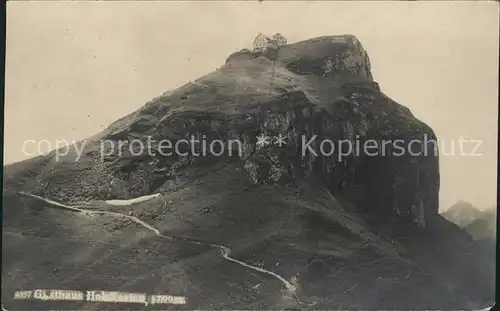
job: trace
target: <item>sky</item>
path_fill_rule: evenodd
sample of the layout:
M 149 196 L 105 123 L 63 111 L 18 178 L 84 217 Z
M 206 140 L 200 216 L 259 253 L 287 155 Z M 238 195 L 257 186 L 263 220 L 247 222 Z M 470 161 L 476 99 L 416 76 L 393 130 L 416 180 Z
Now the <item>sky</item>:
M 409 108 L 418 118 L 431 126 L 438 136 L 442 153 L 440 158 L 441 180 L 440 205 L 443 211 L 459 200 L 467 200 L 482 209 L 496 205 L 498 89 L 499 7 L 497 2 L 478 1 L 410 2 L 271 1 L 253 2 L 93 1 L 86 2 L 8 1 L 7 6 L 7 33 L 5 97 L 4 164 L 15 162 L 34 156 L 35 149 L 23 148 L 25 140 L 45 141 L 54 146 L 57 140 L 79 140 L 95 134 L 117 119 L 140 108 L 149 100 L 210 72 L 221 66 L 230 54 L 243 48 L 250 48 L 254 37 L 260 32 L 271 34 L 278 32 L 294 42 L 325 35 L 353 34 L 359 39 L 370 56 L 374 78 L 388 96 Z

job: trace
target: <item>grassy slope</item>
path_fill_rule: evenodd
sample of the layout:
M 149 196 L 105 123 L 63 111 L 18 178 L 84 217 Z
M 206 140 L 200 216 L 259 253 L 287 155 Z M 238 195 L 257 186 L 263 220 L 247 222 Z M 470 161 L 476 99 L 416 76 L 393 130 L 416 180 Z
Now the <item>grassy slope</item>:
M 377 234 L 355 214 L 345 209 L 315 183 L 307 182 L 299 186 L 282 187 L 267 185 L 257 187 L 249 184 L 237 161 L 227 164 L 168 193 L 159 198 L 129 206 L 108 206 L 103 202 L 86 203 L 91 207 L 132 214 L 159 228 L 166 235 L 182 236 L 225 245 L 232 248 L 234 257 L 253 265 L 260 265 L 289 279 L 296 278 L 299 285 L 298 293 L 301 300 L 314 304 L 316 308 L 364 307 L 385 307 L 402 308 L 409 306 L 432 307 L 450 303 L 446 297 L 450 292 L 445 287 L 439 297 L 430 293 L 431 279 L 422 272 L 422 263 L 409 256 L 410 251 L 405 244 Z M 7 211 L 4 223 L 3 288 L 4 306 L 12 308 L 12 289 L 42 288 L 102 289 L 185 295 L 189 298 L 185 308 L 276 308 L 294 305 L 282 296 L 279 282 L 273 278 L 223 260 L 217 251 L 203 246 L 170 243 L 160 239 L 131 222 L 104 217 L 91 217 L 43 207 L 37 202 L 10 194 L 4 199 Z M 63 307 L 70 304 L 38 302 L 37 306 Z M 87 310 L 97 310 L 104 307 L 94 303 L 84 306 Z M 442 288 L 451 279 L 433 288 Z M 107 304 L 111 308 L 124 308 Z

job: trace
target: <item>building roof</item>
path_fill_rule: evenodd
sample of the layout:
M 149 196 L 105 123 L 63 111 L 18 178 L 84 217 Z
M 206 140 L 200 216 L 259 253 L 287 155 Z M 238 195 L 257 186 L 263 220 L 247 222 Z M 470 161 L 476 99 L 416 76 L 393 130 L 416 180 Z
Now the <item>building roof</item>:
M 263 34 L 264 33 L 259 33 L 254 40 L 254 44 L 256 44 L 258 39 L 265 39 L 269 45 L 276 45 L 276 40 L 283 40 L 283 38 L 286 42 L 286 38 L 280 34 L 278 33 L 274 35 L 271 37 L 268 36 Z
M 261 33 L 260 33 L 256 36 L 255 40 L 257 40 L 259 38 L 267 38 L 269 37 Z

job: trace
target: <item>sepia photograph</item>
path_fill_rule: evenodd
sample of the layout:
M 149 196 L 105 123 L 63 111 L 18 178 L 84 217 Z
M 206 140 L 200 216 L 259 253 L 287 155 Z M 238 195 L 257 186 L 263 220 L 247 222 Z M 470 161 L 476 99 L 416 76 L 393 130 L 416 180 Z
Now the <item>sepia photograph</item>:
M 6 4 L 6 42 L 4 95 L 1 311 L 272 310 L 489 310 L 495 305 L 498 147 L 499 1 L 35 1 L 12 0 Z

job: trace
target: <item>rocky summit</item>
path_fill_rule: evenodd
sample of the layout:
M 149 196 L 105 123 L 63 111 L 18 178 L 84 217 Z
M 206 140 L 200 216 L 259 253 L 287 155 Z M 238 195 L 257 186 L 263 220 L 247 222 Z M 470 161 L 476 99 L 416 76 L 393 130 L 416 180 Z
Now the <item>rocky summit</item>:
M 437 139 L 431 127 L 416 118 L 409 109 L 386 96 L 372 76 L 369 56 L 356 36 L 346 35 L 320 37 L 263 51 L 244 50 L 231 54 L 219 69 L 154 99 L 137 111 L 111 124 L 106 130 L 83 141 L 62 156 L 59 151 L 4 167 L 4 248 L 2 277 L 2 301 L 8 310 L 76 306 L 90 310 L 123 309 L 123 305 L 108 302 L 12 300 L 14 290 L 36 288 L 93 289 L 172 294 L 186 297 L 186 304 L 165 306 L 174 309 L 329 309 L 350 308 L 381 309 L 479 309 L 494 302 L 494 262 L 467 233 L 438 214 L 439 174 Z M 109 200 L 129 200 L 150 195 L 149 199 L 116 206 Z

